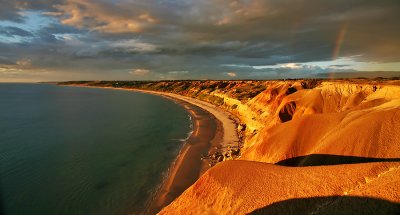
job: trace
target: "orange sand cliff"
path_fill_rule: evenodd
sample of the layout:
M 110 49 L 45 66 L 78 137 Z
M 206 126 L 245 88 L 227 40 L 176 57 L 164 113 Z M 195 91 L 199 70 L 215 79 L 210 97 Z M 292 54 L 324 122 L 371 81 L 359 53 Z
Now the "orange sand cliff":
M 386 86 L 374 92 L 372 86 L 357 86 L 325 83 L 319 88 L 311 90 L 300 90 L 284 98 L 278 109 L 286 111 L 288 105 L 295 104 L 296 109 L 289 113 L 293 118 L 293 120 L 264 129 L 249 148 L 243 154 L 241 159 L 274 163 L 290 158 L 314 154 L 322 154 L 354 156 L 373 158 L 400 158 L 400 86 Z
M 224 106 L 246 123 L 246 139 L 241 159 L 223 162 L 212 168 L 170 205 L 163 209 L 159 214 L 244 214 L 253 212 L 261 214 L 383 214 L 395 214 L 400 212 L 400 86 L 396 83 L 387 83 L 373 84 L 363 81 L 350 83 L 342 81 L 322 82 L 310 88 L 303 83 L 294 81 L 288 82 L 279 81 L 263 83 L 267 86 L 263 92 L 246 101 L 231 98 L 224 92 L 215 91 L 210 94 L 224 98 Z

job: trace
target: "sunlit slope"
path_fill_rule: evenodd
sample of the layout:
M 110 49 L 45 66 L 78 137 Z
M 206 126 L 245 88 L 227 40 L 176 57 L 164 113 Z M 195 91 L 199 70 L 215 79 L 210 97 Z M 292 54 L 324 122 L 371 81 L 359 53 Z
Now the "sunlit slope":
M 276 119 L 285 115 L 288 121 L 262 130 L 254 140 L 252 145 L 243 153 L 242 159 L 274 163 L 291 158 L 313 154 L 323 154 L 353 156 L 373 158 L 400 158 L 400 87 L 392 86 L 386 86 L 376 90 L 373 86 L 359 86 L 339 84 L 326 84 L 321 87 L 310 90 L 300 90 L 284 98 L 276 113 Z
M 400 162 L 388 162 L 310 167 L 288 167 L 248 161 L 227 161 L 211 169 L 177 199 L 173 203 L 162 210 L 161 214 L 244 214 L 252 212 L 258 209 L 260 213 L 276 214 L 370 214 L 374 211 L 378 214 L 393 214 L 400 211 L 400 206 L 393 202 L 400 202 Z
M 358 83 L 323 82 L 311 87 L 299 82 L 274 82 L 264 91 L 235 109 L 238 115 L 245 118 L 248 113 L 254 121 L 254 113 L 258 112 L 257 121 L 263 125 L 253 130 L 247 129 L 248 136 L 240 160 L 222 163 L 211 169 L 180 197 L 161 212 L 167 214 L 187 213 L 198 214 L 243 214 L 255 211 L 261 214 L 280 214 L 285 213 L 298 214 L 300 210 L 310 214 L 395 214 L 399 212 L 400 194 L 400 87 L 393 85 L 378 85 Z

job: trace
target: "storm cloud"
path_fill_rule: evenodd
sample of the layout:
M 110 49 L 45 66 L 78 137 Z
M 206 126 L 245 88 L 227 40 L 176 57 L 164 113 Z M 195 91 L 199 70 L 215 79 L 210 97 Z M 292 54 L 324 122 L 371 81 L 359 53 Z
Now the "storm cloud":
M 400 22 L 400 2 L 396 0 L 340 0 L 336 1 L 320 0 L 206 0 L 202 1 L 190 0 L 156 0 L 152 1 L 104 0 L 64 0 L 57 1 L 43 0 L 37 1 L 1 0 L 0 14 L 0 79 L 13 79 L 23 78 L 28 69 L 21 68 L 16 62 L 23 60 L 30 60 L 29 71 L 37 71 L 37 80 L 122 79 L 195 79 L 266 78 L 284 78 L 296 76 L 307 77 L 315 73 L 353 71 L 357 70 L 359 64 L 365 65 L 374 64 L 383 66 L 378 68 L 394 70 L 400 63 Z M 277 66 L 295 63 L 303 66 L 285 68 Z M 332 61 L 331 65 L 324 67 L 317 62 Z M 347 64 L 337 64 L 344 58 Z M 10 73 L 11 68 L 19 68 Z M 316 62 L 310 67 L 309 62 Z

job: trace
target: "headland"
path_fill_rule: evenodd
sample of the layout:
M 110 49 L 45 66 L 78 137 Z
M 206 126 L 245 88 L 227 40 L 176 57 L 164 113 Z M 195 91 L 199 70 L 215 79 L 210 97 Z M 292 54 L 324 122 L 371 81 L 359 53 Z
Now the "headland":
M 396 214 L 400 212 L 400 123 L 400 82 L 398 78 L 388 79 L 361 79 L 327 80 L 225 81 L 170 81 L 148 82 L 91 82 L 77 83 L 86 85 L 143 89 L 178 94 L 211 103 L 229 112 L 239 119 L 237 130 L 244 143 L 239 145 L 240 153 L 236 158 L 224 154 L 222 161 L 207 171 L 189 188 L 169 205 L 162 209 L 161 214 L 180 214 L 184 213 L 197 214 L 296 214 L 300 211 L 311 214 L 335 214 L 339 212 L 345 214 Z

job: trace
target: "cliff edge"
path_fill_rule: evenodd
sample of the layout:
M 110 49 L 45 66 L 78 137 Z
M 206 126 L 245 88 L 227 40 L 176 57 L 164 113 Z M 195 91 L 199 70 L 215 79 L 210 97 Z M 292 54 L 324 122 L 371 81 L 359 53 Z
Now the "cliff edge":
M 396 214 L 400 212 L 400 86 L 384 83 L 378 84 L 331 81 L 310 84 L 305 82 L 273 82 L 265 84 L 266 89 L 253 98 L 244 102 L 217 91 L 212 94 L 224 98 L 226 106 L 246 124 L 246 140 L 239 159 L 218 164 L 204 175 L 190 188 L 170 205 L 162 210 L 160 214 L 245 214 L 249 213 L 262 214 Z

